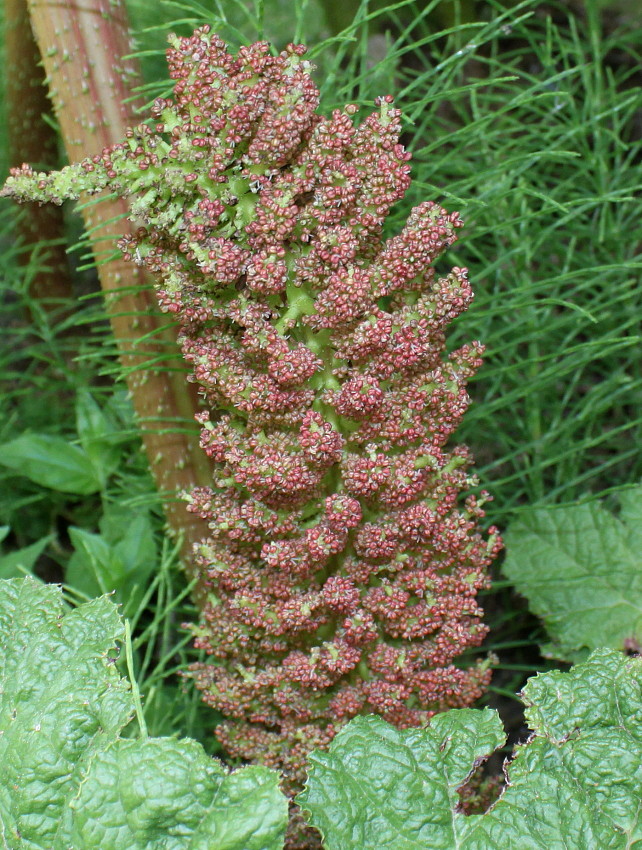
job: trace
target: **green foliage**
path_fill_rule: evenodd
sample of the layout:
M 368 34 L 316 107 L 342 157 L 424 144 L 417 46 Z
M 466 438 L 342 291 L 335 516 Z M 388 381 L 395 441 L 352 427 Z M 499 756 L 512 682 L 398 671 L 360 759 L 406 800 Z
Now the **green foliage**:
M 177 849 L 215 846 L 221 850 L 277 850 L 281 847 L 288 807 L 278 788 L 278 775 L 262 768 L 248 768 L 229 774 L 220 763 L 208 757 L 195 741 L 144 737 L 126 740 L 119 737 L 135 711 L 136 695 L 115 667 L 116 645 L 124 639 L 123 624 L 113 603 L 103 597 L 72 610 L 66 609 L 59 589 L 27 579 L 0 582 L 0 642 L 4 650 L 0 665 L 0 763 L 3 767 L 3 781 L 0 785 L 0 821 L 4 847 L 12 849 L 72 850 L 171 847 Z
M 101 484 L 101 488 L 104 488 L 109 477 L 117 468 L 121 459 L 122 452 L 121 445 L 123 438 L 122 431 L 114 417 L 109 415 L 108 411 L 99 405 L 89 390 L 82 388 L 77 393 L 75 410 L 77 431 L 80 444 L 95 470 Z
M 78 393 L 76 405 L 76 420 L 80 446 L 70 443 L 62 438 L 48 434 L 26 433 L 0 446 L 0 464 L 10 468 L 16 474 L 25 476 L 39 485 L 65 493 L 84 495 L 94 494 L 105 488 L 108 479 L 118 465 L 120 458 L 118 442 L 122 435 L 86 389 Z
M 124 615 L 131 616 L 136 612 L 151 573 L 158 567 L 158 555 L 153 526 L 148 512 L 143 507 L 134 513 L 124 508 L 117 510 L 117 506 L 101 520 L 101 534 L 91 533 L 81 528 L 69 527 L 69 534 L 75 550 L 66 567 L 65 576 L 66 582 L 89 597 L 115 591 L 114 601 L 124 604 Z
M 641 219 L 638 199 L 642 168 L 640 153 L 640 33 L 630 12 L 639 13 L 635 0 L 575 3 L 476 3 L 474 20 L 460 14 L 465 5 L 454 0 L 361 3 L 346 31 L 329 40 L 318 9 L 331 3 L 271 0 L 218 2 L 130 0 L 146 72 L 145 100 L 166 90 L 164 53 L 167 31 L 186 32 L 207 21 L 236 47 L 264 34 L 280 47 L 291 40 L 308 42 L 324 94 L 323 110 L 351 98 L 369 106 L 376 95 L 391 92 L 408 118 L 407 140 L 414 149 L 413 172 L 418 194 L 400 208 L 400 219 L 416 201 L 431 196 L 462 212 L 467 234 L 455 250 L 458 263 L 469 266 L 477 298 L 458 326 L 461 340 L 478 337 L 487 343 L 486 363 L 471 390 L 475 401 L 459 433 L 473 448 L 484 483 L 497 497 L 487 508 L 491 521 L 504 525 L 524 505 L 569 500 L 641 478 L 640 419 L 642 388 L 639 349 Z M 106 501 L 125 511 L 157 505 L 123 392 L 106 385 L 117 372 L 102 312 L 81 297 L 93 288 L 92 270 L 76 271 L 72 317 L 65 318 L 65 305 L 52 315 L 28 295 L 29 282 L 42 259 L 42 245 L 29 246 L 30 264 L 18 269 L 17 258 L 28 249 L 14 238 L 15 207 L 0 209 L 0 243 L 3 346 L 0 350 L 0 443 L 12 442 L 28 429 L 83 447 L 71 412 L 78 395 L 87 386 L 123 436 L 119 466 L 107 476 Z M 175 671 L 194 660 L 189 636 L 177 633 L 176 623 L 194 619 L 184 583 L 177 573 L 174 546 L 158 543 L 159 522 L 153 511 L 159 560 L 134 617 L 133 657 L 144 699 L 144 720 L 156 734 L 190 733 L 210 746 L 213 719 L 194 693 L 175 686 Z M 37 566 L 32 556 L 46 540 L 44 555 L 65 569 L 72 555 L 66 533 L 69 526 L 104 537 L 111 552 L 120 538 L 104 500 L 96 495 L 80 497 L 40 486 L 4 467 L 0 471 L 0 523 L 11 527 L 0 557 L 0 577 Z M 509 696 L 536 663 L 530 623 L 505 592 L 496 590 L 487 607 L 496 610 L 494 643 L 502 658 L 494 690 Z M 69 245 L 78 241 L 78 223 L 69 217 Z M 615 618 L 594 619 L 594 628 L 614 627 Z M 448 13 L 456 25 L 440 33 Z
M 36 483 L 59 491 L 81 495 L 88 495 L 99 491 L 101 484 L 89 457 L 84 450 L 62 439 L 42 434 L 26 434 L 0 446 L 0 463 L 27 477 Z
M 131 408 L 123 390 L 117 388 L 87 390 L 81 371 L 76 376 L 80 386 L 59 387 L 62 399 L 75 415 L 65 417 L 53 404 L 47 406 L 52 418 L 47 423 L 40 406 L 33 406 L 33 422 L 43 433 L 47 424 L 59 442 L 80 452 L 96 478 L 101 478 L 101 492 L 81 497 L 36 485 L 19 469 L 6 468 L 4 487 L 0 487 L 0 516 L 6 523 L 0 536 L 0 577 L 5 579 L 31 572 L 49 579 L 64 580 L 69 598 L 84 600 L 108 592 L 132 621 L 133 665 L 145 696 L 143 714 L 150 731 L 157 735 L 186 734 L 203 741 L 208 753 L 218 749 L 210 733 L 217 716 L 204 706 L 193 689 L 186 689 L 177 673 L 201 658 L 191 647 L 192 635 L 182 632 L 180 624 L 194 618 L 187 582 L 178 565 L 179 544 L 167 539 L 159 507 L 159 499 L 146 468 Z M 23 409 L 23 397 L 9 394 L 3 398 L 17 410 Z M 88 358 L 97 370 L 110 367 L 101 345 L 102 359 Z M 44 451 L 45 467 L 51 460 L 48 437 Z
M 109 489 L 111 479 L 118 471 L 123 462 L 123 441 L 129 438 L 106 405 L 101 407 L 87 389 L 80 389 L 75 404 L 77 440 L 73 441 L 45 434 L 26 433 L 0 447 L 0 463 L 13 471 L 14 475 L 26 477 L 35 483 L 62 493 L 81 495 L 101 494 L 101 516 L 98 522 L 99 533 L 71 524 L 66 528 L 74 550 L 69 560 L 63 559 L 66 582 L 87 598 L 115 591 L 115 601 L 124 604 L 126 615 L 133 616 L 141 599 L 143 590 L 152 572 L 158 566 L 158 553 L 154 527 L 148 505 L 140 504 L 134 508 L 124 500 L 119 487 Z M 37 559 L 52 539 L 50 535 L 29 546 L 12 552 L 0 559 L 0 573 L 4 579 L 33 568 Z
M 38 559 L 45 549 L 51 540 L 51 534 L 24 548 L 14 549 L 5 554 L 0 554 L 0 579 L 7 579 L 20 576 L 24 574 L 32 571 Z M 4 539 L 10 530 L 8 526 L 5 526 L 0 529 L 0 540 Z
M 461 709 L 450 711 L 435 718 L 428 729 L 399 730 L 375 716 L 355 718 L 340 732 L 327 753 L 313 752 L 309 758 L 310 767 L 307 787 L 297 798 L 298 803 L 311 814 L 310 822 L 322 832 L 327 849 L 339 848 L 343 850 L 379 848 L 449 850 L 461 846 L 457 824 L 452 815 L 459 800 L 457 789 L 465 780 L 474 762 L 485 757 L 505 741 L 499 716 L 490 710 Z
M 396 94 L 410 122 L 414 148 L 412 201 L 429 196 L 460 210 L 467 227 L 454 252 L 458 262 L 471 268 L 476 301 L 458 323 L 462 341 L 476 335 L 487 347 L 486 362 L 470 391 L 477 402 L 464 420 L 461 435 L 476 454 L 483 483 L 496 497 L 494 520 L 504 525 L 506 515 L 523 503 L 568 501 L 641 476 L 639 445 L 642 418 L 630 402 L 642 396 L 639 362 L 640 262 L 641 227 L 636 197 L 642 186 L 641 141 L 635 128 L 642 102 L 642 91 L 631 75 L 639 53 L 639 30 L 610 30 L 588 3 L 586 15 L 573 15 L 542 3 L 502 4 L 506 11 L 479 18 L 459 30 L 459 46 L 431 37 L 428 16 L 408 26 L 389 52 L 412 51 L 411 41 L 422 36 L 429 40 L 419 72 L 412 66 L 399 68 Z M 631 61 L 612 62 L 616 50 L 631 55 Z
M 598 502 L 549 509 L 541 508 L 523 512 L 505 534 L 507 555 L 503 570 L 519 592 L 527 598 L 530 610 L 542 618 L 552 643 L 542 647 L 545 653 L 564 660 L 576 661 L 587 655 L 588 651 L 603 646 L 619 649 L 639 647 L 642 641 L 642 486 L 620 493 L 620 512 L 617 518 Z
M 118 741 L 97 753 L 73 803 L 73 847 L 83 848 L 99 847 L 103 850 L 146 850 L 150 847 L 205 848 L 215 847 L 219 850 L 279 850 L 282 846 L 288 805 L 278 790 L 278 775 L 270 770 L 250 767 L 228 774 L 219 762 L 206 756 L 201 746 L 193 741 L 178 741 L 171 739 L 147 739 L 138 741 Z
M 465 816 L 459 812 L 457 788 L 465 783 L 476 761 L 488 755 L 504 741 L 500 720 L 492 710 L 453 710 L 435 717 L 428 729 L 397 730 L 376 717 L 355 718 L 340 732 L 327 753 L 313 752 L 307 789 L 296 799 L 324 835 L 326 850 L 426 850 L 485 850 L 510 847 L 525 850 L 569 850 L 630 848 L 642 840 L 642 827 L 637 816 L 642 792 L 642 736 L 639 721 L 642 705 L 642 658 L 628 658 L 614 651 L 600 650 L 567 673 L 552 672 L 532 678 L 523 691 L 527 719 L 534 734 L 528 742 L 519 746 L 508 768 L 509 783 L 499 801 L 486 814 Z

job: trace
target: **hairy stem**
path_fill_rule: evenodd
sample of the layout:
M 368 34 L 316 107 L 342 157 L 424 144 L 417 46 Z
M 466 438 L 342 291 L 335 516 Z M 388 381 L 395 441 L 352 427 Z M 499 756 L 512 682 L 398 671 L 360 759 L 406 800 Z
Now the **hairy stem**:
M 25 162 L 33 162 L 46 169 L 56 167 L 58 160 L 57 136 L 52 127 L 42 117 L 51 111 L 38 49 L 30 26 L 27 0 L 5 0 L 5 43 L 7 67 L 11 69 L 6 82 L 9 164 L 13 167 Z M 23 264 L 30 262 L 36 244 L 40 248 L 37 265 L 30 282 L 30 293 L 47 310 L 54 307 L 62 299 L 70 299 L 72 294 L 71 283 L 64 243 L 64 228 L 62 211 L 58 206 L 33 203 L 29 204 L 16 223 L 17 234 L 26 251 L 19 256 Z
M 189 554 L 192 544 L 204 535 L 204 523 L 186 510 L 175 494 L 210 480 L 209 464 L 198 446 L 197 432 L 185 427 L 185 420 L 192 421 L 197 399 L 180 368 L 175 368 L 180 362 L 174 331 L 159 314 L 154 293 L 142 272 L 119 257 L 112 257 L 112 246 L 130 225 L 123 220 L 129 208 L 123 199 L 106 198 L 83 209 L 83 218 L 98 263 L 97 268 L 127 384 L 142 431 L 144 445 L 158 489 L 166 497 L 165 512 L 171 531 L 184 534 L 184 556 Z M 31 20 L 45 69 L 50 94 L 70 162 L 76 162 L 84 156 L 96 154 L 122 137 L 127 127 L 137 122 L 130 92 L 141 78 L 135 61 L 120 58 L 132 53 L 124 5 L 114 0 L 108 4 L 99 0 L 89 0 L 81 5 L 29 0 Z

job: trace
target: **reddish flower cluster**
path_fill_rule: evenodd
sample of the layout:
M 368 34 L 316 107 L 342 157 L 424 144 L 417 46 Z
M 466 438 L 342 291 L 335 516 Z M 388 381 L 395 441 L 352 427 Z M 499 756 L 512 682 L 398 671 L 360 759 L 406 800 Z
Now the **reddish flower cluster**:
M 318 97 L 302 47 L 291 46 L 274 58 L 265 42 L 241 49 L 235 58 L 205 26 L 188 38 L 172 38 L 168 56 L 175 97 L 155 102 L 152 123 L 131 129 L 126 140 L 75 169 L 73 190 L 61 188 L 54 175 L 15 174 L 14 194 L 25 179 L 50 198 L 106 187 L 133 198 L 132 213 L 144 226 L 121 246 L 128 257 L 161 277 L 160 302 L 181 323 L 183 349 L 208 408 L 201 416 L 203 446 L 216 468 L 212 486 L 191 493 L 189 509 L 208 520 L 211 532 L 196 554 L 211 591 L 196 640 L 212 657 L 192 673 L 207 702 L 227 717 L 216 733 L 231 755 L 281 768 L 293 788 L 299 783 L 308 750 L 329 743 L 340 725 L 358 713 L 376 712 L 397 726 L 423 725 L 436 711 L 469 704 L 481 694 L 490 677 L 486 663 L 460 669 L 453 660 L 485 637 L 476 596 L 500 544 L 494 528 L 486 540 L 479 529 L 483 500 L 464 493 L 474 484 L 467 450 L 447 445 L 467 406 L 466 382 L 480 364 L 481 345 L 475 343 L 445 354 L 445 327 L 469 305 L 472 295 L 465 268 L 438 278 L 430 265 L 455 240 L 460 218 L 427 201 L 414 209 L 401 233 L 383 242 L 382 225 L 409 185 L 409 155 L 399 143 L 400 115 L 389 97 L 378 99 L 376 112 L 355 128 L 352 104 L 326 118 L 315 113 Z

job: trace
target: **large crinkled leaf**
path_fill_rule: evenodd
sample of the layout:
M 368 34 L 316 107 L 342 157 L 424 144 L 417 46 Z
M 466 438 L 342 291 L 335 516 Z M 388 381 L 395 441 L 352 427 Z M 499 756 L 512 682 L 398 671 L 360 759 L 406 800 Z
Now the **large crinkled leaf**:
M 309 757 L 310 774 L 306 790 L 296 798 L 301 807 L 311 813 L 311 823 L 323 833 L 327 850 L 365 850 L 371 848 L 410 850 L 449 850 L 459 846 L 454 811 L 459 800 L 456 789 L 464 783 L 474 763 L 495 750 L 505 739 L 501 722 L 495 712 L 465 709 L 447 712 L 435 718 L 428 729 L 399 730 L 375 716 L 356 718 L 341 731 L 327 753 L 315 752 Z
M 124 631 L 116 607 L 106 598 L 98 599 L 72 610 L 65 610 L 60 589 L 28 578 L 0 582 L 0 763 L 3 772 L 0 787 L 0 820 L 5 846 L 51 849 L 55 838 L 68 830 L 69 801 L 76 792 L 87 756 L 104 743 L 113 740 L 132 714 L 133 706 L 126 682 L 120 679 L 111 656 Z
M 114 663 L 117 642 L 123 638 L 123 625 L 114 603 L 103 597 L 72 610 L 65 608 L 60 589 L 29 579 L 0 581 L 0 767 L 0 847 L 12 850 L 66 850 L 160 848 L 167 850 L 218 848 L 222 850 L 280 850 L 287 820 L 287 802 L 278 789 L 278 774 L 263 768 L 248 768 L 229 774 L 194 741 L 169 739 L 122 739 L 117 736 L 134 712 L 128 683 L 120 678 Z
M 616 850 L 637 846 L 642 837 L 642 657 L 630 658 L 613 650 L 601 649 L 593 652 L 588 661 L 579 664 L 566 673 L 557 671 L 539 675 L 529 681 L 523 691 L 527 720 L 536 735 L 531 742 L 519 748 L 509 768 L 510 785 L 492 811 L 486 815 L 471 819 L 470 843 L 464 844 L 465 849 L 510 846 L 521 832 L 524 836 L 518 847 L 557 850 Z
M 399 730 L 376 716 L 358 717 L 341 730 L 327 753 L 316 751 L 309 756 L 310 774 L 306 789 L 296 799 L 302 808 L 311 812 L 311 823 L 325 835 L 327 850 L 365 850 L 369 848 L 384 850 L 449 850 L 458 846 L 453 813 L 458 801 L 457 788 L 464 783 L 474 763 L 491 753 L 504 743 L 505 735 L 499 716 L 491 710 L 461 709 L 436 716 L 428 729 Z
M 73 833 L 74 847 L 107 850 L 146 850 L 155 846 L 177 850 L 275 850 L 282 847 L 288 805 L 278 789 L 278 773 L 265 768 L 251 767 L 229 774 L 220 763 L 206 755 L 199 743 L 162 738 L 135 741 L 119 740 L 96 755 L 78 796 L 72 805 L 75 812 Z
M 535 735 L 518 749 L 508 768 L 509 784 L 500 799 L 488 813 L 467 817 L 458 811 L 456 788 L 464 782 L 480 755 L 488 754 L 505 740 L 498 717 L 489 710 L 453 710 L 434 718 L 427 730 L 397 730 L 376 717 L 356 718 L 340 732 L 327 753 L 315 752 L 309 757 L 311 768 L 307 787 L 297 800 L 325 837 L 326 850 L 428 850 L 495 850 L 499 848 L 534 850 L 624 850 L 642 843 L 642 661 L 604 648 L 568 672 L 543 673 L 528 682 L 523 695 L 527 708 L 526 715 Z
M 528 599 L 531 610 L 542 618 L 552 641 L 544 649 L 547 654 L 573 661 L 583 660 L 589 651 L 601 646 L 621 649 L 642 644 L 642 486 L 621 494 L 621 513 L 617 518 L 597 502 L 565 508 L 537 509 L 526 512 L 510 528 L 505 537 L 507 556 L 503 570 L 519 592 Z

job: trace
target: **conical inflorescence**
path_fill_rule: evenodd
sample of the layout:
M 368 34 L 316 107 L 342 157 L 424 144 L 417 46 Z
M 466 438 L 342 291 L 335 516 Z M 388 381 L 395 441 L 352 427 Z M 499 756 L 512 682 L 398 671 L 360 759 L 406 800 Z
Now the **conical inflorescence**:
M 481 346 L 476 342 L 446 354 L 445 327 L 470 304 L 472 294 L 465 268 L 438 277 L 432 264 L 455 239 L 461 220 L 430 201 L 413 209 L 402 232 L 383 241 L 383 222 L 409 185 L 409 155 L 399 143 L 400 113 L 385 96 L 363 123 L 355 127 L 353 104 L 324 118 L 316 113 L 319 96 L 301 46 L 291 46 L 276 57 L 260 42 L 231 55 L 222 41 L 204 26 L 188 38 L 171 37 L 168 55 L 174 97 L 155 101 L 152 120 L 131 130 L 123 142 L 55 175 L 34 174 L 27 166 L 13 172 L 5 194 L 56 201 L 106 189 L 129 198 L 139 231 L 120 245 L 128 257 L 158 275 L 160 304 L 182 325 L 182 349 L 204 398 L 201 445 L 215 467 L 212 484 L 189 495 L 189 509 L 209 521 L 210 535 L 195 552 L 208 592 L 196 641 L 212 658 L 191 672 L 206 701 L 227 718 L 215 731 L 230 755 L 280 768 L 292 790 L 300 784 L 307 752 L 328 744 L 341 724 L 357 714 L 376 713 L 400 727 L 419 725 L 447 707 L 468 705 L 482 693 L 491 675 L 485 661 L 462 669 L 453 661 L 486 636 L 476 598 L 500 544 L 495 528 L 481 535 L 482 498 L 467 493 L 475 481 L 467 448 L 448 444 L 468 405 L 465 384 L 480 364 Z

